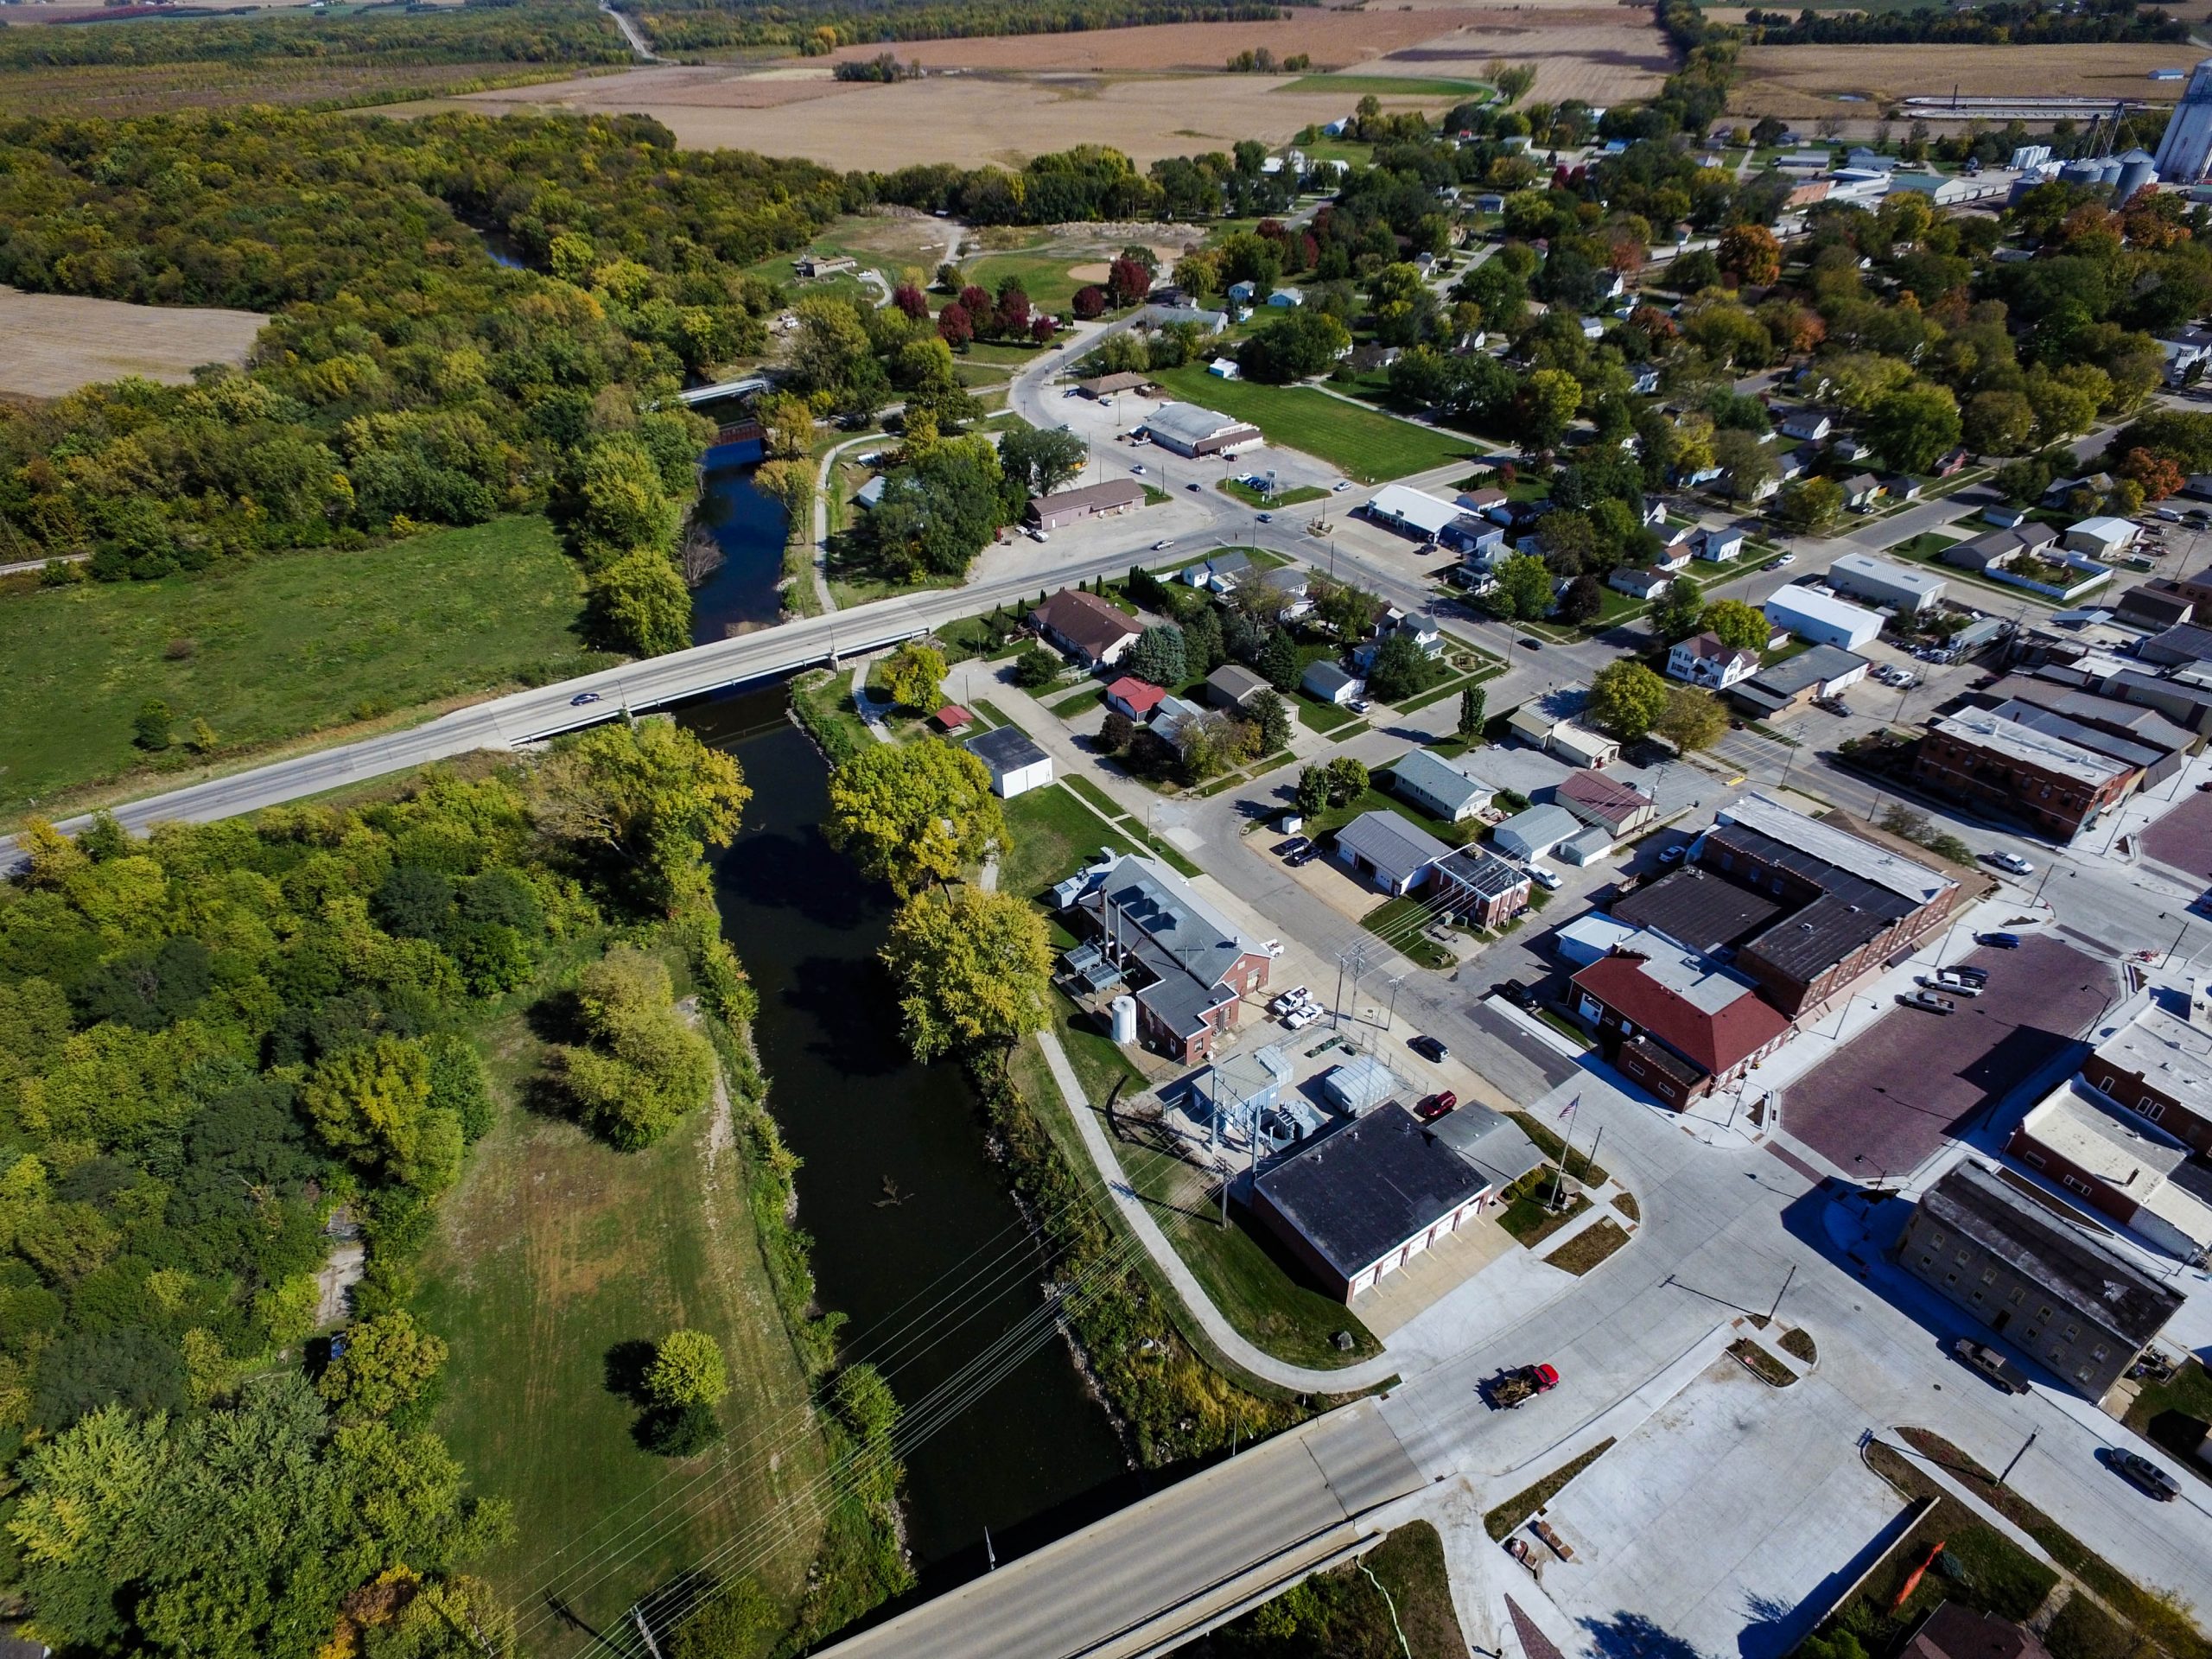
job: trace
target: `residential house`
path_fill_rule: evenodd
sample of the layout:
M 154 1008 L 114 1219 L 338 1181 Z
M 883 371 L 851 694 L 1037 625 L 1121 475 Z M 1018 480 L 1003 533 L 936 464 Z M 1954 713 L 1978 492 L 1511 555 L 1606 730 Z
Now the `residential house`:
M 1205 588 L 1217 594 L 1227 594 L 1240 577 L 1253 568 L 1249 554 L 1235 550 L 1221 550 L 1185 567 L 1180 574 L 1186 585 Z
M 2192 979 L 2187 995 L 2153 987 L 2135 1015 L 2098 1046 L 2082 1065 L 2082 1077 L 2105 1096 L 2191 1147 L 2202 1158 L 2212 1158 L 2212 1001 L 2207 1001 L 2207 981 Z
M 1553 801 L 1586 823 L 1605 830 L 1612 841 L 1630 837 L 1656 822 L 1658 812 L 1654 797 L 1629 784 L 1593 770 L 1573 772 L 1553 789 Z
M 2052 1659 L 2049 1650 L 2037 1634 L 2022 1625 L 1991 1614 L 1980 1612 L 1961 1601 L 1943 1600 L 1929 1614 L 1902 1649 L 1897 1659 Z
M 1640 523 L 1643 528 L 1663 530 L 1667 524 L 1668 511 L 1665 500 L 1662 496 L 1647 494 L 1642 499 Z
M 1221 707 L 1243 711 L 1250 709 L 1262 694 L 1271 692 L 1271 688 L 1264 677 L 1243 664 L 1227 664 L 1207 677 L 1206 684 L 1209 696 Z
M 1780 1046 L 1791 1032 L 1789 1019 L 1763 999 L 1751 978 L 1656 935 L 1639 934 L 1572 976 L 1571 1005 L 1597 1031 L 1602 1052 L 1627 1077 L 1677 1110 L 1740 1079 L 1747 1071 Z
M 1281 597 L 1284 606 L 1279 615 L 1282 620 L 1293 620 L 1313 609 L 1309 596 L 1309 584 L 1306 574 L 1301 567 L 1293 565 L 1268 569 L 1262 574 L 1262 581 L 1267 588 Z
M 1715 635 L 1707 632 L 1678 642 L 1670 647 L 1666 671 L 1670 677 L 1710 690 L 1722 690 L 1758 672 L 1762 658 L 1757 652 L 1727 645 Z
M 1819 592 L 1805 585 L 1791 583 L 1776 590 L 1762 607 L 1769 620 L 1777 626 L 1813 642 L 1853 651 L 1878 637 L 1884 623 L 1880 613 Z
M 1163 696 L 1155 706 L 1148 723 L 1152 731 L 1182 752 L 1188 731 L 1204 725 L 1207 711 L 1200 704 L 1174 695 Z
M 1459 493 L 1456 498 L 1459 505 L 1467 512 L 1486 516 L 1507 505 L 1510 499 L 1506 491 L 1491 486 Z
M 2047 508 L 2064 508 L 2077 492 L 2084 492 L 2099 498 L 2108 497 L 2114 486 L 2114 480 L 2109 473 L 2101 472 L 2081 477 L 2059 479 L 2049 486 L 2041 499 L 2041 505 Z
M 1884 476 L 1880 480 L 1882 493 L 1885 498 L 1892 502 L 1911 503 L 1919 499 L 1923 493 L 1923 486 L 1917 479 L 1901 474 Z
M 1497 1179 L 1478 1171 L 1402 1106 L 1393 1103 L 1315 1140 L 1253 1179 L 1253 1212 L 1332 1296 L 1347 1302 L 1476 1217 L 1503 1190 Z
M 1689 551 L 1694 559 L 1717 563 L 1735 559 L 1742 553 L 1745 538 L 1743 531 L 1732 528 L 1713 529 L 1701 528 L 1694 531 L 1689 540 Z
M 1912 774 L 1916 781 L 1940 793 L 2018 815 L 2060 842 L 2069 841 L 2128 794 L 2143 774 L 2141 768 L 2022 720 L 1978 708 L 1937 717 L 1917 744 Z
M 1393 792 L 1434 817 L 1454 823 L 1478 816 L 1490 804 L 1493 794 L 1492 787 L 1429 750 L 1418 748 L 1401 757 L 1390 768 Z
M 1936 556 L 1947 565 L 1982 575 L 2024 554 L 2038 555 L 2056 539 L 2056 530 L 2045 524 L 2024 520 L 2017 525 L 1998 528 L 1942 550 Z
M 1294 285 L 1274 289 L 1268 296 L 1267 303 L 1269 307 L 1278 308 L 1294 308 L 1303 306 L 1303 296 L 1301 291 Z
M 1110 480 L 1095 485 L 1057 492 L 1048 496 L 1033 498 L 1028 505 L 1027 518 L 1038 529 L 1049 531 L 1088 518 L 1120 516 L 1143 506 L 1147 499 L 1144 485 L 1135 479 Z
M 2007 1141 L 2005 1153 L 2182 1262 L 2197 1262 L 2212 1244 L 2212 1173 L 2190 1162 L 2189 1147 L 2136 1115 L 2124 1112 L 2078 1078 L 2069 1077 L 2027 1112 Z
M 1482 848 L 1458 849 L 1432 868 L 1428 886 L 1434 899 L 1476 925 L 1494 931 L 1528 909 L 1532 885 L 1528 871 Z
M 1123 676 L 1113 681 L 1107 688 L 1106 701 L 1109 708 L 1138 722 L 1147 721 L 1160 702 L 1168 694 L 1161 688 L 1130 676 Z
M 1089 667 L 1111 666 L 1134 645 L 1142 630 L 1135 620 L 1099 597 L 1077 589 L 1062 589 L 1033 610 L 1030 620 L 1052 645 Z
M 1882 483 L 1874 475 L 1862 473 L 1841 480 L 1845 505 L 1850 510 L 1860 512 L 1871 511 L 1883 493 Z
M 1228 327 L 1229 318 L 1225 312 L 1192 305 L 1147 304 L 1137 315 L 1136 320 L 1146 327 L 1157 329 L 1179 325 L 1190 325 L 1197 327 L 1205 337 L 1211 338 L 1222 333 Z
M 1793 439 L 1817 442 L 1826 441 L 1834 429 L 1834 423 L 1829 416 L 1817 409 L 1800 408 L 1789 411 L 1781 422 L 1779 429 L 1783 435 Z
M 1771 721 L 1800 711 L 1817 699 L 1835 696 L 1866 677 L 1872 665 L 1867 658 L 1834 646 L 1815 645 L 1756 674 L 1729 689 L 1730 700 L 1742 711 L 1754 719 Z
M 1264 443 L 1264 435 L 1257 428 L 1193 404 L 1173 402 L 1161 405 L 1139 426 L 1139 432 L 1169 452 L 1186 457 L 1229 454 Z
M 1451 849 L 1394 810 L 1370 810 L 1350 821 L 1336 832 L 1334 855 L 1346 868 L 1393 896 L 1400 896 L 1424 886 L 1432 865 L 1447 855 Z
M 1839 593 L 1904 614 L 1920 614 L 1935 607 L 1948 588 L 1946 580 L 1925 570 L 1865 554 L 1849 553 L 1835 558 L 1826 575 L 1827 582 Z
M 982 762 L 988 772 L 993 793 L 1007 799 L 1052 783 L 1054 776 L 1052 758 L 1017 728 L 1007 725 L 966 739 L 962 746 Z
M 1265 990 L 1273 958 L 1266 945 L 1247 938 L 1227 918 L 1166 865 L 1148 857 L 1128 855 L 1096 867 L 1086 888 L 1073 902 L 1074 921 L 1104 957 L 1113 982 L 1125 985 L 1137 1004 L 1139 1035 L 1146 1045 L 1187 1065 L 1209 1061 L 1218 1041 L 1237 1025 L 1243 1000 Z
M 1563 806 L 1547 804 L 1532 806 L 1497 825 L 1491 833 L 1491 842 L 1498 850 L 1525 863 L 1540 859 L 1583 829 L 1582 822 Z
M 2120 1380 L 2183 1304 L 2183 1294 L 2001 1179 L 1998 1173 L 1971 1156 L 1955 1164 L 1921 1197 L 1895 1249 L 1897 1264 L 1984 1325 L 2043 1363 L 2089 1400 L 2099 1400 Z
M 2212 358 L 2212 331 L 2192 324 L 2155 337 L 2164 359 L 2164 377 L 2169 385 L 2180 385 L 2202 374 L 2208 358 Z
M 1983 521 L 2001 528 L 2010 529 L 2022 527 L 2029 521 L 2031 508 L 2000 502 L 1986 508 L 1980 515 Z
M 1655 568 L 1635 568 L 1624 565 L 1616 569 L 1608 575 L 1607 585 L 1635 600 L 1649 601 L 1664 593 L 1675 579 L 1669 572 Z
M 1306 666 L 1300 679 L 1300 690 L 1325 703 L 1342 707 L 1360 700 L 1364 695 L 1364 682 L 1351 674 L 1336 663 L 1326 659 L 1318 659 Z
M 1618 759 L 1619 745 L 1611 740 L 1580 724 L 1575 718 L 1586 706 L 1588 688 L 1579 683 L 1560 687 L 1522 703 L 1509 715 L 1508 728 L 1513 734 L 1575 767 L 1602 767 Z

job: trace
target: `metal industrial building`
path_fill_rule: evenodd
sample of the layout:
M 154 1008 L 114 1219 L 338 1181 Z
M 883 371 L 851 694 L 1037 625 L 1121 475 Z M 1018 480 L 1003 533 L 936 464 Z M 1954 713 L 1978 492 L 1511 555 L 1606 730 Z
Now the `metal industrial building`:
M 2158 179 L 2190 186 L 2202 181 L 2212 159 L 2212 58 L 2197 64 L 2174 111 L 2153 161 Z

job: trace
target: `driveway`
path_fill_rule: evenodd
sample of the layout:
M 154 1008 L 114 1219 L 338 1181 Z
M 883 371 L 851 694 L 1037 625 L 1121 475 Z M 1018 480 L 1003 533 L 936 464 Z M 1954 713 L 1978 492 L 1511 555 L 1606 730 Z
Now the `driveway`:
M 1785 1090 L 1782 1109 L 1783 1129 L 1847 1173 L 1900 1177 L 1926 1160 L 1977 1113 L 1990 1108 L 2072 1047 L 2117 989 L 2111 967 L 2050 936 L 2029 934 L 2016 951 L 1982 948 L 1963 960 L 1990 969 L 1989 988 L 1977 999 L 1957 999 L 1956 1013 L 1945 1017 L 1897 1005 L 1837 1053 Z

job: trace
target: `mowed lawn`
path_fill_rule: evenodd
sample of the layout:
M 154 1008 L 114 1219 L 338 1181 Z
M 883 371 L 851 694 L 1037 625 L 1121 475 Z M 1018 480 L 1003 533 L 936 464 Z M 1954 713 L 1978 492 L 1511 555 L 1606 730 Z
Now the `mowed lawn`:
M 702 1111 L 657 1147 L 631 1155 L 598 1144 L 569 1124 L 511 1105 L 472 1154 L 462 1185 L 442 1202 L 440 1235 L 423 1260 L 416 1312 L 452 1346 L 436 1423 L 480 1492 L 512 1500 L 520 1536 L 480 1567 L 531 1625 L 555 1596 L 594 1629 L 613 1627 L 632 1600 L 741 1535 L 747 1546 L 728 1560 L 787 1607 L 794 1605 L 818 1541 L 817 1512 L 807 1492 L 825 1465 L 800 1368 L 776 1308 L 747 1205 L 743 1173 L 727 1127 Z M 697 1459 L 671 1460 L 638 1448 L 632 1437 L 636 1408 L 607 1385 L 607 1355 L 620 1344 L 654 1341 L 677 1325 L 709 1332 L 728 1358 L 732 1390 L 721 1409 L 726 1440 Z M 497 1029 L 496 1077 L 527 1077 L 540 1052 L 518 1018 Z M 552 1656 L 585 1652 L 592 1643 L 573 1627 L 548 1622 L 528 1639 L 529 1650 Z
M 32 590 L 0 596 L 0 658 L 6 665 L 8 716 L 0 742 L 0 820 L 16 817 L 34 798 L 45 808 L 57 794 L 145 766 L 148 758 L 132 747 L 132 720 L 143 702 L 158 697 L 173 709 L 178 760 L 194 718 L 204 718 L 218 734 L 218 757 L 427 702 L 509 685 L 527 671 L 588 666 L 576 628 L 584 598 L 582 576 L 543 518 L 513 517 L 357 552 L 315 551 L 270 556 L 210 574 Z
M 1221 379 L 1192 365 L 1156 374 L 1155 379 L 1178 398 L 1212 409 L 1260 428 L 1271 443 L 1300 450 L 1329 462 L 1356 480 L 1372 484 L 1434 468 L 1487 453 L 1478 442 L 1465 435 L 1416 425 L 1306 387 L 1285 387 Z

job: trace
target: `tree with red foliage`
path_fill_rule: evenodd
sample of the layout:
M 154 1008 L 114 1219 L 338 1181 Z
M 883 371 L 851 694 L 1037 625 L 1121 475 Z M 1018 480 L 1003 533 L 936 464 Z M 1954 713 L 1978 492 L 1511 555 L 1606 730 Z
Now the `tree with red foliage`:
M 1318 265 L 1320 251 L 1319 241 L 1312 233 L 1300 233 L 1297 242 L 1298 259 L 1294 269 L 1311 270 Z
M 1029 330 L 1031 309 L 1029 296 L 1017 283 L 1011 281 L 1001 288 L 994 314 L 995 328 L 998 336 L 1009 339 L 1019 338 Z
M 1136 304 L 1149 293 L 1152 275 L 1141 263 L 1126 254 L 1115 259 L 1109 268 L 1106 291 L 1117 309 Z
M 912 283 L 900 283 L 893 289 L 893 302 L 898 309 L 911 320 L 921 320 L 928 315 L 929 302 L 919 288 Z
M 2155 502 L 2178 493 L 2187 480 L 2176 461 L 2139 446 L 2130 449 L 2116 470 L 2120 476 L 2133 480 L 2142 486 L 2145 500 Z
M 973 316 L 959 300 L 947 303 L 938 315 L 938 332 L 943 340 L 956 350 L 964 349 L 973 340 L 975 333 Z
M 1072 309 L 1077 319 L 1087 321 L 1097 318 L 1106 309 L 1108 299 L 1106 290 L 1093 284 L 1080 289 L 1072 296 Z
M 1031 316 L 1029 332 L 1032 340 L 1040 345 L 1046 343 L 1052 338 L 1056 331 L 1053 321 L 1047 315 L 1038 314 Z
M 971 283 L 963 287 L 957 296 L 957 302 L 979 325 L 992 316 L 993 301 L 988 289 Z

